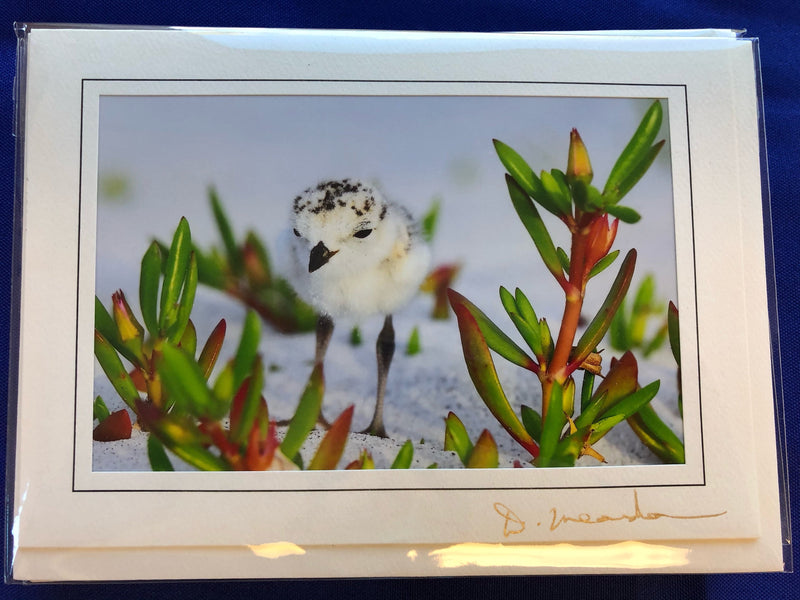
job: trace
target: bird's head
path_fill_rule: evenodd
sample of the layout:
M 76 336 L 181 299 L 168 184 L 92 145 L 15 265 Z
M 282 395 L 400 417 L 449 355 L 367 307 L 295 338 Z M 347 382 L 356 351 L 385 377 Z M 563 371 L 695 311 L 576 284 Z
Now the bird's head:
M 308 257 L 308 272 L 313 273 L 321 269 L 332 270 L 339 272 L 351 272 L 371 266 L 389 256 L 402 237 L 408 235 L 402 221 L 398 219 L 398 208 L 387 202 L 378 190 L 357 180 L 344 179 L 324 182 L 306 190 L 294 199 L 291 219 L 295 245 L 298 257 Z

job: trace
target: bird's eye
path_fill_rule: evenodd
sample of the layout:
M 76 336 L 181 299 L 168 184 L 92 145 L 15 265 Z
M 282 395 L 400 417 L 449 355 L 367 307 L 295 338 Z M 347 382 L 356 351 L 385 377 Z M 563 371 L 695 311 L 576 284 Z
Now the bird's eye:
M 297 229 L 296 228 L 292 230 L 295 236 L 300 237 L 301 235 Z
M 360 230 L 359 230 L 354 233 L 354 237 L 362 239 L 367 237 L 371 234 L 372 230 L 373 229 L 362 229 Z

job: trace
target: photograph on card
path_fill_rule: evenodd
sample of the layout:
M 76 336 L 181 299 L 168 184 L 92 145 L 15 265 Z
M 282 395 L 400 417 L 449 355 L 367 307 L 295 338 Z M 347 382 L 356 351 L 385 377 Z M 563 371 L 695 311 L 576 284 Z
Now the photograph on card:
M 153 95 L 101 95 L 98 115 L 94 367 L 93 401 L 92 470 L 96 472 L 608 467 L 685 463 L 675 219 L 668 99 L 655 97 L 388 95 Z

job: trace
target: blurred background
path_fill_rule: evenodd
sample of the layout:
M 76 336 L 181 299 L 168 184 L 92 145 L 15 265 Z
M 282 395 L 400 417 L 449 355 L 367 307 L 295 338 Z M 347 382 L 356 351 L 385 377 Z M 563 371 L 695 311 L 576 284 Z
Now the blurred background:
M 100 113 L 96 294 L 106 303 L 115 289 L 137 290 L 141 255 L 154 237 L 168 241 L 181 216 L 186 216 L 200 248 L 220 244 L 206 196 L 209 185 L 215 186 L 238 233 L 253 228 L 279 254 L 278 236 L 286 229 L 292 199 L 304 189 L 326 179 L 358 178 L 378 185 L 386 197 L 404 204 L 418 219 L 436 198 L 442 205 L 434 246 L 434 263 L 458 261 L 464 265 L 457 289 L 503 318 L 497 295 L 498 285 L 519 286 L 531 294 L 535 310 L 557 323 L 563 306 L 562 293 L 546 270 L 509 200 L 503 169 L 491 141 L 496 137 L 516 149 L 535 170 L 566 169 L 570 130 L 576 126 L 587 145 L 595 174 L 594 184 L 602 189 L 606 176 L 653 100 L 618 98 L 419 96 L 101 96 Z M 644 216 L 637 225 L 620 225 L 614 248 L 639 250 L 634 288 L 645 273 L 654 273 L 660 297 L 675 300 L 675 249 L 669 143 L 646 175 L 622 202 Z M 593 281 L 587 297 L 587 317 L 601 303 L 617 269 L 613 267 Z M 569 235 L 564 224 L 542 210 L 555 243 L 568 249 Z M 669 112 L 664 101 L 665 115 L 659 139 L 668 138 Z

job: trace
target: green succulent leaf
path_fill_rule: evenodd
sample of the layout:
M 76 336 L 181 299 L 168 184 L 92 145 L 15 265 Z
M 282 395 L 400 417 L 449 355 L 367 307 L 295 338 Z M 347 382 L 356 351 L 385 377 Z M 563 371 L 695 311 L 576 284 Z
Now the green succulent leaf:
M 322 364 L 317 363 L 314 368 L 299 401 L 298 406 L 292 419 L 280 448 L 287 457 L 291 459 L 297 455 L 303 443 L 317 422 L 320 412 L 324 390 L 324 377 Z
M 571 417 L 574 412 L 574 408 L 575 384 L 573 379 L 569 378 L 562 387 L 562 409 L 565 414 L 566 415 Z
M 589 195 L 589 186 L 585 181 L 578 179 L 574 179 L 571 184 L 572 198 L 579 209 L 583 211 L 592 212 L 595 207 L 590 204 Z
M 616 259 L 620 252 L 620 250 L 618 249 L 609 253 L 604 257 L 598 261 L 595 265 L 590 271 L 588 276 L 589 280 L 602 272 L 612 264 Z
M 542 353 L 545 360 L 549 362 L 552 357 L 554 351 L 553 338 L 548 324 L 546 319 L 542 318 L 539 322 L 540 335 L 542 347 Z
M 538 323 L 538 318 L 530 302 L 523 292 L 518 288 L 515 289 L 515 302 L 520 316 L 528 323 L 532 326 Z
M 535 441 L 539 442 L 541 438 L 542 428 L 542 419 L 540 414 L 534 409 L 526 405 L 522 405 L 521 410 L 522 423 L 527 431 Z
M 586 202 L 588 211 L 596 212 L 604 210 L 608 203 L 599 190 L 595 186 L 589 185 L 587 188 L 587 197 Z
M 589 404 L 591 402 L 594 390 L 595 375 L 587 371 L 584 371 L 583 376 L 581 390 L 581 412 L 583 413 Z
M 515 150 L 498 140 L 493 140 L 498 156 L 510 175 L 526 193 L 548 211 L 559 217 L 563 218 L 564 214 L 558 204 L 550 196 L 539 179 L 530 167 Z
M 666 326 L 659 329 L 650 341 L 646 343 L 642 351 L 644 357 L 648 357 L 651 355 L 663 345 L 667 338 L 667 330 Z
M 141 263 L 139 297 L 141 310 L 144 323 L 151 335 L 157 336 L 159 327 L 158 316 L 159 286 L 162 269 L 162 255 L 157 242 L 152 242 L 142 259 Z
M 350 335 L 349 341 L 350 345 L 354 346 L 360 346 L 363 342 L 362 335 L 359 327 L 356 324 L 352 329 Z
M 256 281 L 251 277 L 251 284 L 256 285 L 267 285 L 272 279 L 272 267 L 267 249 L 264 244 L 256 233 L 249 230 L 245 237 L 245 247 L 254 254 L 258 264 L 258 269 L 263 277 Z
M 526 307 L 523 306 L 529 316 L 533 316 L 534 320 L 530 322 L 526 321 L 521 315 L 519 306 L 515 297 L 510 294 L 504 287 L 500 287 L 500 293 L 501 301 L 508 314 L 515 326 L 535 355 L 540 357 L 542 354 L 542 349 L 540 333 L 538 323 L 535 319 L 535 313 L 532 313 L 532 307 L 529 312 Z
M 170 461 L 162 444 L 154 434 L 149 434 L 147 442 L 147 449 L 148 457 L 152 470 L 156 472 L 174 471 L 174 468 Z
M 251 376 L 243 382 L 242 386 L 246 386 L 245 397 L 235 425 L 231 417 L 232 432 L 231 433 L 232 440 L 236 443 L 241 445 L 246 443 L 260 408 L 261 402 L 261 394 L 264 383 L 264 375 L 263 364 L 258 356 L 254 362 Z
M 605 417 L 596 422 L 592 427 L 593 431 L 592 436 L 590 439 L 592 443 L 606 434 L 611 429 L 625 419 L 624 415 L 617 414 L 607 417 Z
M 539 368 L 534 360 L 501 330 L 478 308 L 463 296 L 454 290 L 448 289 L 448 297 L 454 310 L 459 306 L 463 307 L 465 311 L 469 313 L 477 325 L 478 331 L 484 342 L 493 350 L 512 363 L 535 372 Z
M 599 439 L 616 424 L 629 417 L 638 411 L 652 400 L 658 392 L 661 382 L 657 380 L 638 390 L 624 397 L 617 402 L 602 415 L 600 420 L 596 421 L 593 427 L 594 432 L 590 438 L 590 443 L 593 443 Z
M 167 339 L 172 343 L 177 343 L 181 338 L 188 323 L 192 310 L 198 282 L 198 275 L 196 259 L 193 251 L 190 256 L 185 279 L 174 324 L 167 329 Z
M 409 469 L 411 466 L 414 452 L 413 445 L 409 439 L 402 446 L 390 467 L 392 469 Z
M 434 237 L 438 223 L 441 206 L 441 202 L 439 198 L 435 198 L 432 202 L 427 212 L 422 216 L 421 223 L 421 232 L 423 239 L 429 243 L 431 243 Z
M 97 297 L 95 297 L 95 328 L 113 348 L 132 364 L 139 365 L 141 362 L 140 358 L 134 350 L 126 344 L 121 341 L 117 325 L 114 319 Z
M 454 451 L 458 456 L 462 463 L 466 466 L 473 449 L 473 444 L 470 439 L 465 427 L 459 418 L 451 411 L 445 419 L 445 430 L 444 451 Z
M 565 194 L 560 182 L 553 174 L 553 172 L 541 171 L 540 175 L 540 179 L 545 192 L 552 202 L 557 208 L 557 215 L 566 215 L 570 213 L 570 204 L 571 200 L 569 194 Z
M 161 412 L 158 408 L 149 403 L 138 401 L 137 406 L 137 412 L 140 420 L 153 435 L 157 436 L 159 440 L 174 454 L 182 460 L 200 470 L 207 471 L 219 471 L 230 470 L 230 465 L 223 459 L 205 448 L 210 441 L 205 435 L 201 433 L 195 423 L 193 418 L 185 416 L 178 416 L 173 413 L 166 414 Z
M 576 437 L 566 436 L 560 440 L 554 452 L 547 465 L 539 465 L 550 467 L 573 467 L 580 454 L 581 449 L 583 445 L 582 440 Z
M 543 418 L 540 448 L 540 454 L 537 460 L 537 465 L 542 466 L 550 466 L 549 461 L 554 454 L 566 421 L 566 416 L 562 410 L 563 400 L 563 387 L 557 382 L 553 382 L 552 385 L 549 405 L 549 409 Z
M 634 313 L 641 314 L 648 312 L 652 309 L 655 296 L 655 280 L 652 275 L 648 274 L 642 280 L 638 287 L 634 298 L 633 307 Z
M 351 405 L 341 413 L 339 417 L 334 421 L 321 442 L 310 463 L 308 469 L 311 470 L 330 470 L 335 469 L 343 453 L 346 444 L 355 406 Z
M 240 340 L 236 353 L 233 360 L 233 388 L 237 390 L 251 370 L 253 363 L 257 355 L 261 331 L 261 326 L 260 321 L 256 313 L 252 311 L 248 311 L 246 315 Z
M 596 420 L 603 409 L 609 404 L 608 399 L 609 394 L 607 390 L 595 394 L 582 410 L 581 414 L 574 420 L 574 424 L 578 430 L 583 430 L 588 427 Z
M 224 268 L 224 263 L 216 256 L 210 256 L 201 251 L 197 246 L 193 246 L 192 251 L 194 252 L 197 263 L 198 271 L 198 281 L 204 285 L 220 290 L 226 290 L 227 278 Z
M 542 359 L 544 355 L 544 348 L 542 343 L 540 327 L 537 324 L 531 325 L 516 313 L 508 313 L 515 326 L 527 343 L 534 355 Z
M 667 318 L 668 327 L 669 341 L 673 356 L 677 364 L 680 366 L 681 362 L 680 347 L 679 314 L 677 307 L 673 302 L 670 302 L 668 309 L 668 320 Z
M 620 400 L 635 391 L 638 387 L 638 364 L 632 352 L 626 352 L 618 360 L 612 359 L 610 368 L 607 374 L 595 391 L 590 401 L 575 421 L 575 425 L 579 430 L 588 426 L 609 410 Z
M 452 296 L 451 300 L 458 322 L 464 355 L 469 374 L 478 393 L 494 416 L 513 438 L 534 456 L 538 455 L 538 447 L 515 414 L 506 397 L 498 378 L 489 349 L 476 319 L 466 305 L 461 302 L 452 302 Z
M 116 324 L 113 318 L 96 295 L 95 298 L 95 329 L 112 345 L 117 346 L 119 336 Z
M 93 404 L 93 419 L 97 419 L 100 423 L 104 420 L 110 415 L 110 411 L 108 409 L 101 396 L 97 396 Z
M 556 183 L 559 191 L 558 196 L 559 205 L 564 212 L 564 214 L 571 214 L 572 202 L 570 188 L 566 180 L 565 174 L 560 170 L 555 168 L 550 170 L 550 175 Z
M 573 354 L 575 364 L 580 365 L 600 342 L 608 329 L 615 313 L 626 294 L 632 278 L 636 260 L 636 249 L 631 249 L 626 256 L 604 302 L 595 316 L 587 327 L 577 344 Z
M 565 250 L 561 247 L 557 247 L 556 250 L 561 266 L 564 272 L 568 273 L 570 268 L 570 260 Z
M 203 373 L 197 363 L 182 350 L 169 344 L 165 344 L 162 348 L 162 360 L 159 366 L 158 371 L 169 393 L 170 398 L 179 411 L 199 417 L 221 418 L 224 414 L 227 406 L 218 400 L 208 388 Z
M 641 215 L 636 211 L 629 207 L 618 205 L 607 205 L 604 210 L 624 223 L 633 224 L 637 222 L 641 219 Z
M 603 418 L 612 415 L 622 415 L 626 418 L 637 412 L 643 406 L 651 401 L 657 393 L 660 387 L 660 381 L 657 380 L 647 385 L 624 397 L 615 403 L 603 414 Z
M 223 208 L 217 192 L 215 188 L 211 187 L 208 191 L 208 194 L 214 218 L 221 236 L 230 268 L 235 275 L 242 275 L 244 271 L 244 264 L 242 254 L 236 242 L 230 222 Z
M 519 217 L 532 239 L 548 270 L 559 280 L 564 278 L 558 254 L 547 229 L 530 197 L 513 178 L 507 175 L 506 177 L 507 185 L 512 203 Z
M 499 456 L 496 443 L 491 434 L 488 430 L 484 429 L 476 442 L 468 460 L 465 466 L 468 468 L 497 468 L 499 464 Z
M 164 278 L 161 294 L 159 322 L 159 330 L 168 331 L 176 322 L 178 315 L 179 299 L 186 276 L 191 254 L 191 234 L 189 224 L 185 217 L 182 217 L 173 237 L 172 243 L 166 260 Z
M 226 331 L 226 321 L 222 318 L 209 336 L 203 348 L 197 361 L 205 379 L 208 380 L 218 358 L 223 344 Z
M 179 341 L 179 346 L 188 354 L 193 357 L 194 357 L 197 347 L 197 336 L 195 327 L 190 318 L 187 323 L 182 336 Z
M 502 305 L 508 314 L 517 313 L 518 311 L 515 298 L 503 285 L 499 289 L 499 293 Z
M 415 326 L 412 331 L 407 342 L 405 354 L 409 356 L 413 356 L 419 354 L 422 350 L 420 338 L 419 328 Z
M 136 411 L 136 402 L 139 398 L 136 387 L 122 363 L 115 349 L 102 335 L 98 330 L 95 330 L 94 341 L 94 348 L 95 356 L 112 385 L 126 404 Z
M 615 203 L 621 199 L 624 194 L 619 193 L 623 182 L 639 171 L 639 166 L 649 154 L 653 143 L 661 126 L 663 115 L 663 111 L 660 103 L 657 99 L 648 109 L 635 132 L 613 167 L 603 190 L 603 194 L 610 202 Z
M 649 149 L 636 166 L 619 184 L 616 196 L 618 201 L 628 193 L 638 182 L 644 176 L 667 141 L 662 140 Z
M 662 421 L 651 404 L 647 404 L 626 420 L 631 428 L 643 443 L 666 464 L 685 464 L 685 452 L 684 445 L 674 432 Z
M 630 335 L 630 329 L 627 306 L 627 300 L 623 299 L 618 309 L 613 318 L 609 329 L 609 333 L 611 346 L 615 349 L 623 351 L 630 350 L 633 346 L 633 342 Z

